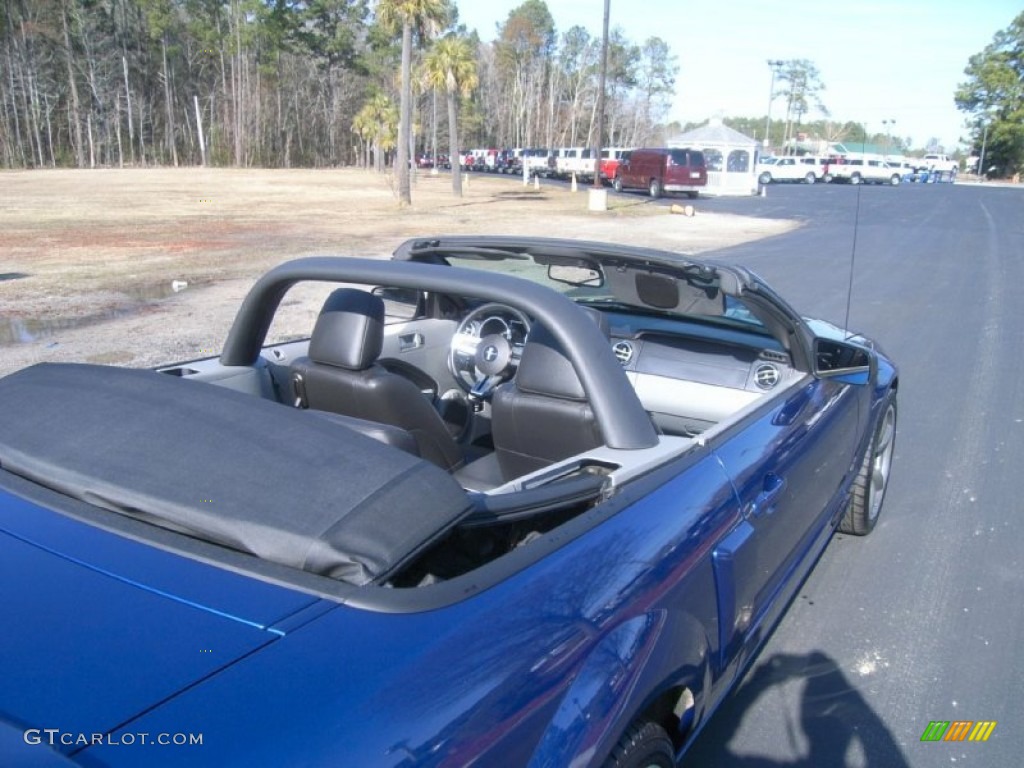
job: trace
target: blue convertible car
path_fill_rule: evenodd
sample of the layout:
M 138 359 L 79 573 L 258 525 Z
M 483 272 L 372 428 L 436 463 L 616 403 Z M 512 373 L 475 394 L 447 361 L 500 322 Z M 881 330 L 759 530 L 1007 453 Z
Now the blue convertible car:
M 311 258 L 285 263 L 259 279 L 245 300 L 219 357 L 148 370 L 42 363 L 0 379 L 0 765 L 669 766 L 675 764 L 750 663 L 835 530 L 864 535 L 876 525 L 891 467 L 896 423 L 897 370 L 873 341 L 801 316 L 751 272 L 659 251 L 578 241 L 497 237 L 442 237 L 410 240 L 389 260 Z M 268 345 L 268 329 L 294 285 L 326 284 L 322 310 L 304 338 Z

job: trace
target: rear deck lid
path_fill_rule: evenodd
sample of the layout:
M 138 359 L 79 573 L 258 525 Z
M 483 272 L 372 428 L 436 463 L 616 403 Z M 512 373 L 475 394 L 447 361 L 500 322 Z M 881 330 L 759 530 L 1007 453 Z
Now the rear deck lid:
M 16 745 L 23 753 L 28 729 L 57 729 L 51 736 L 43 731 L 37 758 L 50 750 L 72 755 L 97 735 L 106 734 L 167 699 L 283 636 L 279 623 L 317 602 L 315 597 L 265 583 L 169 553 L 79 522 L 0 490 L 0 608 L 4 630 L 0 636 L 0 764 L 6 763 Z

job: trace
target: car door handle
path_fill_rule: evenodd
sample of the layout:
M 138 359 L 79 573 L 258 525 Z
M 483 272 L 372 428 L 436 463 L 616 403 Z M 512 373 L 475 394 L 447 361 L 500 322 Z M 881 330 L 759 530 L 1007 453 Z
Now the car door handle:
M 399 346 L 399 352 L 405 352 L 423 347 L 424 342 L 424 338 L 422 334 L 417 332 L 417 333 L 406 334 L 398 336 Z
M 771 515 L 776 509 L 778 496 L 786 485 L 785 479 L 777 474 L 769 472 L 764 478 L 762 490 L 749 506 L 748 511 L 751 516 L 759 517 L 765 514 Z

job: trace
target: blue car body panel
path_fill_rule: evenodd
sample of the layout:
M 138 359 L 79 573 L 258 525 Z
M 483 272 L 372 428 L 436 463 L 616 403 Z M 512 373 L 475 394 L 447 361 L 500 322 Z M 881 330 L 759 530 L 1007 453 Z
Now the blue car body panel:
M 113 536 L 101 529 L 79 523 L 63 515 L 40 507 L 0 489 L 0 530 L 100 572 L 105 572 L 120 580 L 198 607 L 259 628 L 266 628 L 316 601 L 314 597 L 254 580 L 249 577 L 216 568 L 119 536 Z M 216 578 L 216 586 L 211 585 L 210 578 Z
M 57 728 L 71 733 L 101 734 L 129 720 L 148 707 L 209 676 L 227 664 L 277 640 L 282 634 L 271 626 L 315 599 L 165 553 L 80 523 L 0 491 L 0 593 L 5 625 L 20 630 L 0 633 L 0 658 L 22 662 L 5 665 L 0 692 L 0 713 L 5 721 L 26 728 Z M 73 745 L 58 745 L 65 752 L 76 751 Z
M 746 623 L 752 629 L 779 597 L 777 589 L 754 591 L 760 577 L 751 570 L 775 554 L 780 572 L 804 563 L 797 553 L 774 553 L 773 524 L 812 506 L 785 496 L 783 508 L 755 516 L 738 501 L 753 492 L 759 472 L 785 471 L 830 453 L 814 442 L 828 434 L 813 402 L 831 384 L 815 381 L 758 417 L 758 425 L 727 437 L 711 456 L 663 470 L 649 480 L 650 492 L 537 566 L 467 600 L 439 610 L 413 614 L 375 612 L 339 604 L 290 632 L 275 629 L 273 622 L 317 602 L 316 598 L 161 552 L 137 558 L 139 544 L 8 497 L 5 527 L 37 530 L 37 543 L 11 542 L 47 564 L 17 561 L 20 572 L 46 570 L 78 582 L 90 616 L 106 605 L 108 630 L 98 626 L 88 635 L 103 641 L 92 651 L 107 664 L 105 675 L 135 680 L 140 698 L 170 699 L 113 734 L 114 745 L 90 746 L 78 757 L 106 765 L 132 764 L 138 756 L 116 743 L 126 733 L 203 732 L 203 750 L 188 757 L 195 764 L 226 765 L 239 756 L 239 745 L 272 762 L 317 764 L 337 757 L 337 745 L 345 744 L 345 760 L 368 765 L 458 765 L 476 755 L 518 764 L 572 765 L 608 748 L 639 707 L 663 691 L 667 680 L 689 687 L 702 708 L 711 706 L 735 674 L 747 638 L 725 632 L 751 604 L 758 607 Z M 85 690 L 43 704 L 32 723 L 91 733 L 112 725 L 141 704 L 127 684 L 112 689 L 114 713 L 102 718 Z M 83 654 L 61 647 L 8 649 L 22 659 L 42 652 L 78 664 Z M 715 625 L 727 594 L 735 595 L 730 611 L 717 622 L 723 635 L 707 636 L 702 628 Z M 61 546 L 73 557 L 97 553 L 89 566 L 39 548 Z M 181 758 L 173 750 L 146 754 L 156 764 Z M 816 540 L 832 531 L 824 513 L 815 522 Z M 719 555 L 731 546 L 729 570 L 710 555 L 717 544 Z M 53 594 L 31 592 L 33 601 L 61 604 Z M 831 408 L 831 419 L 846 419 L 844 406 Z M 749 455 L 747 469 L 724 470 Z M 203 685 L 170 694 L 205 676 Z M 38 643 L 35 631 L 23 635 L 25 642 Z M 841 477 L 849 462 L 832 471 Z M 754 444 L 771 447 L 752 454 Z
M 263 649 L 233 664 L 202 670 L 214 674 L 114 732 L 111 744 L 92 745 L 76 757 L 87 764 L 132 765 L 139 756 L 116 743 L 125 733 L 203 732 L 203 747 L 187 754 L 191 765 L 226 765 L 247 753 L 268 764 L 311 765 L 338 759 L 342 744 L 346 763 L 368 765 L 463 765 L 478 757 L 483 764 L 568 765 L 609 746 L 639 701 L 655 696 L 670 678 L 689 685 L 701 698 L 716 642 L 701 630 L 715 620 L 715 589 L 709 561 L 710 547 L 737 519 L 736 499 L 717 459 L 709 456 L 681 471 L 663 470 L 649 482 L 657 488 L 535 566 L 471 598 L 442 609 L 411 614 L 376 612 L 341 604 L 280 637 L 241 624 L 252 636 L 266 635 Z M 182 755 L 169 748 L 145 753 L 148 764 L 175 763 Z M 101 729 L 94 719 L 57 720 L 51 727 Z M 192 634 L 205 624 L 202 610 L 190 621 L 176 617 L 181 633 Z M 227 586 L 235 576 L 224 572 L 224 580 L 208 573 L 210 591 Z M 196 664 L 207 662 L 195 644 L 181 650 L 182 658 L 195 651 Z M 149 606 L 136 606 L 147 611 L 147 624 L 161 632 Z M 168 648 L 183 646 L 177 634 L 167 635 Z M 110 662 L 125 675 L 124 659 Z M 164 675 L 163 665 L 154 665 L 153 674 Z M 610 663 L 622 672 L 608 676 Z M 295 592 L 297 603 L 310 598 Z

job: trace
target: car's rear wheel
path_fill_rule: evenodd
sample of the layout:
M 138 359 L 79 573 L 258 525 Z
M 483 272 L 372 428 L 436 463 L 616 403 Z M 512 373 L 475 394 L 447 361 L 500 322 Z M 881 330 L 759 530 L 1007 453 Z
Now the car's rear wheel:
M 850 176 L 850 183 L 855 185 L 861 183 L 861 177 L 859 173 L 855 173 Z
M 663 728 L 658 724 L 647 721 L 636 721 L 623 735 L 605 763 L 603 768 L 672 768 L 674 764 L 674 750 L 672 742 Z
M 815 184 L 816 178 L 813 172 L 809 172 L 805 177 L 805 182 L 808 184 Z
M 622 182 L 620 178 L 616 176 L 613 180 L 612 185 L 616 192 L 622 192 L 623 187 Z
M 822 181 L 826 183 L 831 183 L 833 179 L 833 175 L 827 173 L 822 176 Z
M 767 185 L 771 182 L 772 178 L 770 173 L 766 172 L 762 172 L 759 177 L 759 183 L 762 185 Z
M 894 186 L 899 185 L 901 180 L 900 175 L 895 174 L 890 177 L 890 184 Z
M 876 525 L 889 480 L 894 449 L 896 427 L 897 407 L 895 392 L 889 392 L 882 406 L 882 413 L 853 484 L 851 499 L 840 521 L 839 530 L 844 533 L 862 535 L 870 533 Z
M 656 199 L 660 197 L 662 193 L 662 189 L 660 181 L 657 179 L 651 179 L 649 186 L 649 191 L 650 197 Z

